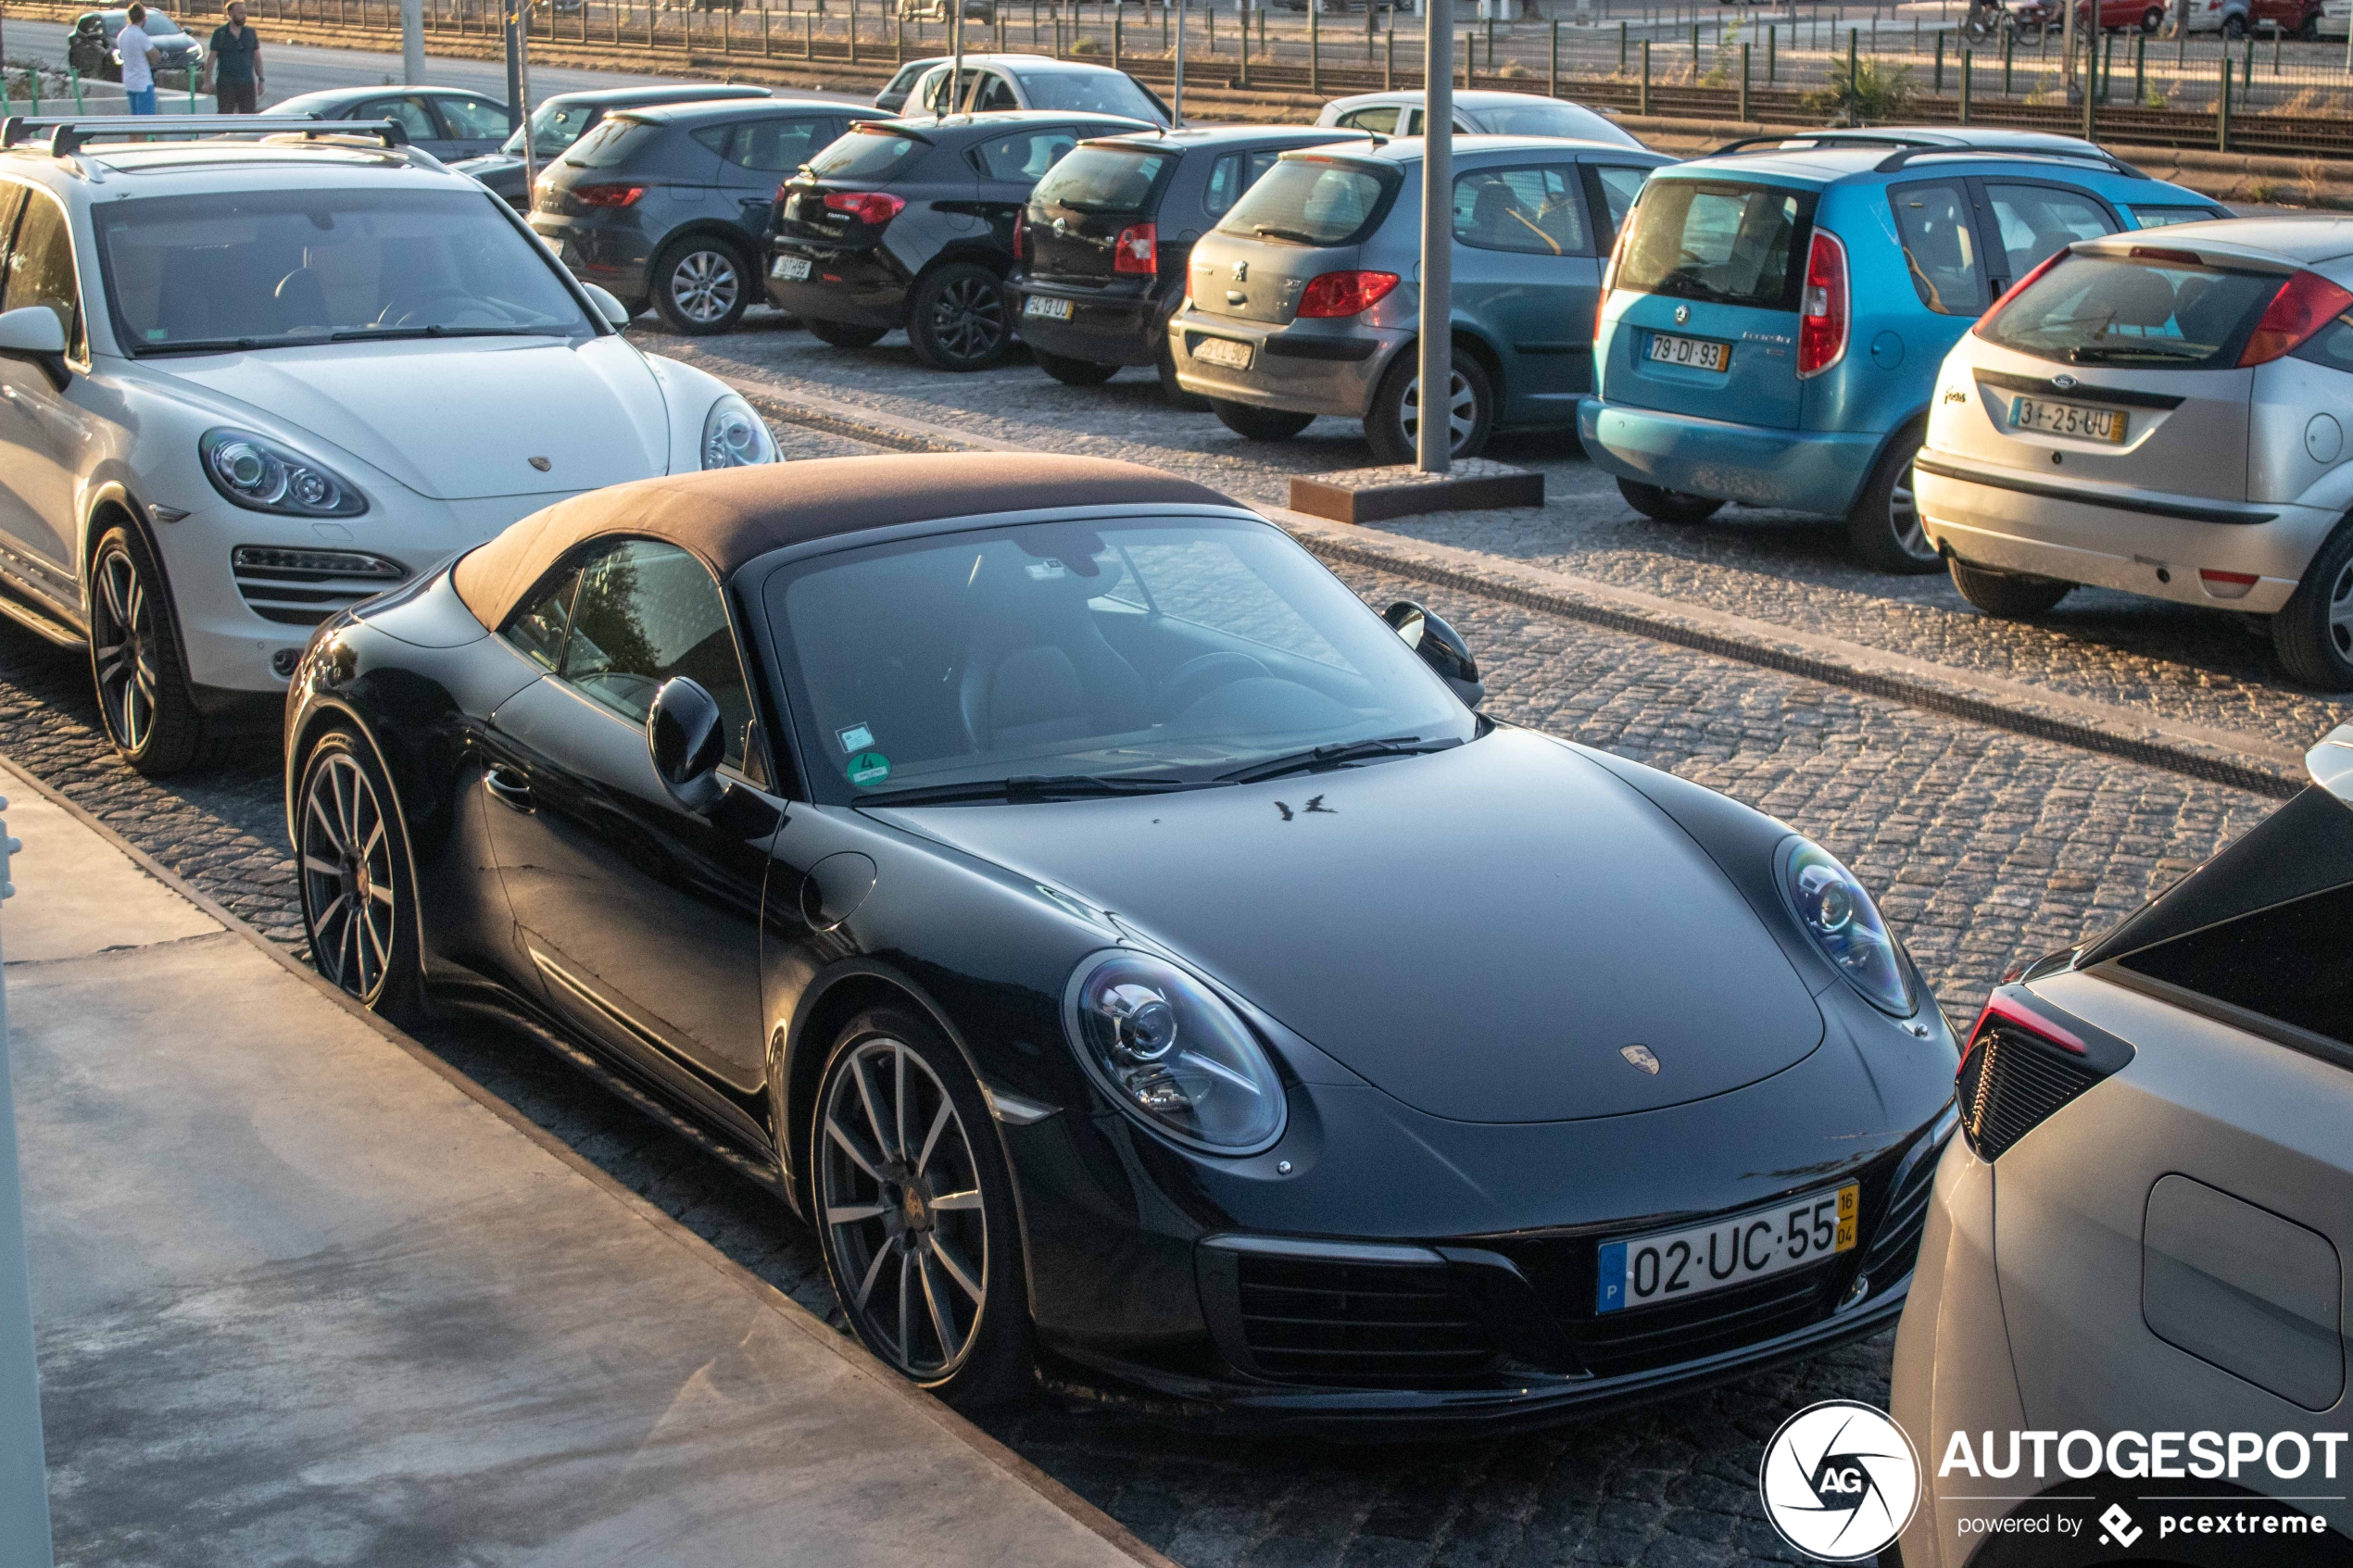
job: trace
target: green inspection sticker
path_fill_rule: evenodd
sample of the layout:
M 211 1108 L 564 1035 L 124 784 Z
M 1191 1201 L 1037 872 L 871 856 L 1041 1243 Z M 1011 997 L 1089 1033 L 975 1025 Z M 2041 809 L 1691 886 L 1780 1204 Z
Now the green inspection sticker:
M 849 759 L 846 770 L 848 779 L 854 784 L 864 786 L 879 783 L 887 777 L 891 766 L 887 758 L 879 752 L 870 750 L 859 753 Z

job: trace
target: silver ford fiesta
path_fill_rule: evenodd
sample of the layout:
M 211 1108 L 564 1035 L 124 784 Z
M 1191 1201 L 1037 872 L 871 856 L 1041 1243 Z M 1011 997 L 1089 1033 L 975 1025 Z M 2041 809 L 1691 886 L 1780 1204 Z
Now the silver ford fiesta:
M 2266 217 L 2200 222 L 2080 242 L 2057 254 L 1995 305 L 1945 358 L 1915 478 L 1921 520 L 1963 595 L 1989 615 L 2024 619 L 2050 609 L 2079 583 L 2266 617 L 2279 660 L 2294 679 L 2327 690 L 2353 689 L 2353 220 Z

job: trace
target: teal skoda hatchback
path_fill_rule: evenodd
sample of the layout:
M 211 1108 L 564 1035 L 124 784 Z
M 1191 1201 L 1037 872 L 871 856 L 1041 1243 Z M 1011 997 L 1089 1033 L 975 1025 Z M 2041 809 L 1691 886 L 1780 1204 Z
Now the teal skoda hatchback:
M 2080 239 L 2226 215 L 2205 196 L 2142 175 L 2085 141 L 2042 133 L 1968 130 L 1827 132 L 1814 137 L 1755 139 L 1652 173 L 1620 233 L 1604 278 L 1594 335 L 1595 394 L 1579 402 L 1579 433 L 1591 460 L 1615 476 L 1630 505 L 1662 521 L 1698 522 L 1730 501 L 1843 518 L 1861 559 L 1889 572 L 1930 572 L 1943 565 L 1919 526 L 1910 479 L 1938 367 L 1951 346 L 1994 300 L 2049 256 Z

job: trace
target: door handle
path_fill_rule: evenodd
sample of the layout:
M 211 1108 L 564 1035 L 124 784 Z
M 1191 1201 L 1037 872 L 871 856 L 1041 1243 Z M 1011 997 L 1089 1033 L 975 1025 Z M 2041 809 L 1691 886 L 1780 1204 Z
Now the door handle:
M 510 809 L 527 814 L 534 809 L 534 800 L 528 781 L 520 774 L 502 766 L 494 766 L 485 770 L 483 779 L 484 788 L 491 797 Z

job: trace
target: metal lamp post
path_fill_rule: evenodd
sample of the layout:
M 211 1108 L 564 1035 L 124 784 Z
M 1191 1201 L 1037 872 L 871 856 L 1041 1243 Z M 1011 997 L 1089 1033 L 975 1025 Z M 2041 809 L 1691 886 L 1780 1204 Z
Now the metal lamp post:
M 1451 468 L 1452 49 L 1452 0 L 1425 0 L 1424 187 L 1422 220 L 1416 462 L 1418 471 L 1442 475 Z
M 402 35 L 403 82 L 408 85 L 422 84 L 425 80 L 425 59 L 422 26 L 422 0 L 401 0 L 400 10 Z
M 21 1189 L 7 1057 L 5 985 L 0 983 L 0 1562 L 30 1568 L 46 1568 L 54 1561 L 45 1484 L 45 1465 L 22 1214 Z M 6 822 L 0 822 L 0 899 L 12 894 L 7 859 L 22 846 L 6 835 Z

